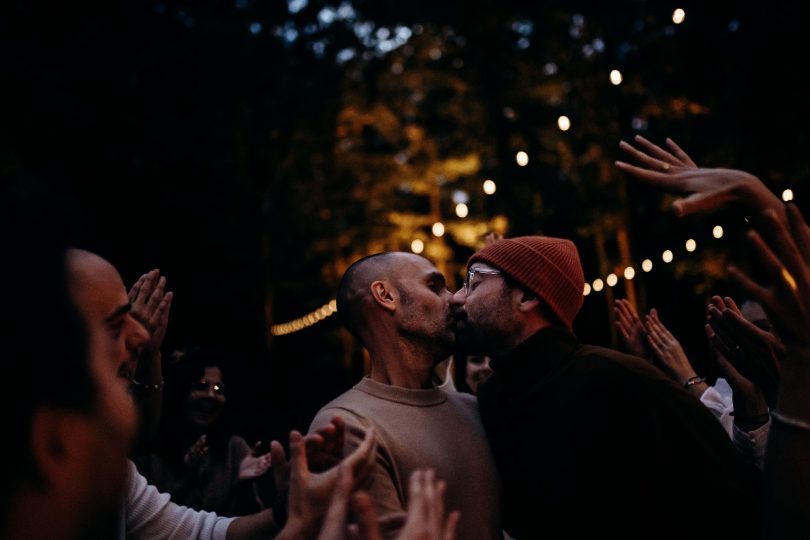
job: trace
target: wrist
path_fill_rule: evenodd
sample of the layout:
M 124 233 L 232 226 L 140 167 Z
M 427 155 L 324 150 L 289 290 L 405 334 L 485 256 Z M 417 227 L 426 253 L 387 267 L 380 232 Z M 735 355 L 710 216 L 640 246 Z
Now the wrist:
M 159 382 L 154 384 L 144 383 L 138 381 L 134 379 L 131 380 L 132 385 L 136 391 L 140 393 L 145 392 L 161 392 L 164 387 L 164 380 L 161 378 Z
M 681 383 L 684 388 L 689 389 L 696 385 L 700 385 L 701 383 L 705 383 L 705 378 L 697 375 L 693 375 L 688 377 L 681 379 Z
M 734 424 L 743 431 L 753 431 L 765 425 L 770 419 L 770 414 L 766 411 L 765 413 L 746 415 L 731 413 L 734 417 Z

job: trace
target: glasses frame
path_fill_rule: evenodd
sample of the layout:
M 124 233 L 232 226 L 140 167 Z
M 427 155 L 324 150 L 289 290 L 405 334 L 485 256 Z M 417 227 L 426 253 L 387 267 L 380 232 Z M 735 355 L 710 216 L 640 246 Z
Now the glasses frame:
M 471 282 L 473 278 L 476 274 L 487 275 L 503 275 L 502 271 L 494 269 L 478 268 L 471 268 L 467 270 L 467 277 L 463 284 L 463 289 L 466 296 L 471 292 L 469 288 Z
M 215 395 L 220 395 L 224 396 L 226 393 L 226 388 L 224 384 L 219 384 L 211 382 L 203 378 L 203 379 L 191 383 L 190 388 L 191 391 L 203 392 L 207 394 L 213 389 Z

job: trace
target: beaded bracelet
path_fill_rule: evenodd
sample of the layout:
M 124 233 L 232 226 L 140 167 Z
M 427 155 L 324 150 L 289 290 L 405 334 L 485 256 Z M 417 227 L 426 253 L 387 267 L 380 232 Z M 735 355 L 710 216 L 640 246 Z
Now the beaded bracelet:
M 782 414 L 776 410 L 772 409 L 770 412 L 771 418 L 784 425 L 790 427 L 803 431 L 810 431 L 810 421 L 805 420 Z
M 693 385 L 705 382 L 705 377 L 692 376 L 684 383 L 683 387 L 688 389 L 688 388 Z

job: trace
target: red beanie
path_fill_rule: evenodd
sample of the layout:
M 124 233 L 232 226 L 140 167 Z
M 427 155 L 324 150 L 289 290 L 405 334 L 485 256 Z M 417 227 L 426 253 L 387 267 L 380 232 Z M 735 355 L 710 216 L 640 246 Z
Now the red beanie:
M 570 240 L 540 236 L 527 236 L 500 240 L 486 246 L 474 254 L 468 261 L 468 267 L 476 262 L 486 263 L 503 271 L 510 277 L 542 299 L 567 327 L 571 328 L 574 319 L 583 303 L 584 274 L 576 247 Z

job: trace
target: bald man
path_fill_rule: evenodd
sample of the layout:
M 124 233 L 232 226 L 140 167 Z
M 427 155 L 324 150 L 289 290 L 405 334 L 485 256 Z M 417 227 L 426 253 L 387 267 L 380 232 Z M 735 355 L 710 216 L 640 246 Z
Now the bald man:
M 444 276 L 425 258 L 409 253 L 390 252 L 368 256 L 354 263 L 342 277 L 337 297 L 338 313 L 346 327 L 370 353 L 371 372 L 351 389 L 322 408 L 311 423 L 310 432 L 322 427 L 335 416 L 340 416 L 347 425 L 345 446 L 348 452 L 359 444 L 366 429 L 373 427 L 377 436 L 376 470 L 368 486 L 379 516 L 402 512 L 407 506 L 407 481 L 414 469 L 428 467 L 434 469 L 438 478 L 446 482 L 446 508 L 461 511 L 458 539 L 501 539 L 498 477 L 473 396 L 434 387 L 432 373 L 436 364 L 450 355 L 455 344 L 454 323 L 450 307 L 451 293 L 447 290 Z M 389 538 L 397 531 L 387 532 Z

